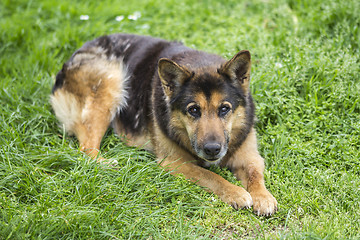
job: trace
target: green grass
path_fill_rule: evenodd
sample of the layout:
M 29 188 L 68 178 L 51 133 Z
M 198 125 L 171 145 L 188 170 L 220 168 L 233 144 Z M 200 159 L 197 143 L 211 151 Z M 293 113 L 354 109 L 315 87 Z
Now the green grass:
M 202 1 L 149 0 L 129 1 L 52 1 L 1 0 L 0 8 L 0 239 L 240 239 L 360 239 L 360 233 L 360 53 L 360 4 L 359 0 L 339 1 L 304 0 Z M 253 58 L 252 79 L 252 91 L 257 104 L 259 148 L 266 161 L 266 185 L 279 202 L 279 212 L 268 218 L 255 216 L 250 210 L 235 211 L 213 195 L 181 178 L 176 178 L 158 168 L 152 155 L 140 150 L 127 147 L 109 131 L 102 145 L 102 154 L 119 162 L 119 169 L 106 168 L 95 163 L 78 151 L 78 141 L 64 134 L 53 114 L 48 100 L 55 75 L 71 54 L 85 42 L 98 36 L 117 32 L 124 32 L 150 35 L 173 40 L 181 40 L 188 46 L 222 55 L 229 58 L 241 49 L 250 49 Z M 231 182 L 236 182 L 229 172 L 213 168 Z M 138 11 L 142 16 L 135 21 L 126 17 Z M 88 15 L 90 20 L 82 21 L 79 15 Z M 114 20 L 118 16 L 125 16 L 121 22 Z

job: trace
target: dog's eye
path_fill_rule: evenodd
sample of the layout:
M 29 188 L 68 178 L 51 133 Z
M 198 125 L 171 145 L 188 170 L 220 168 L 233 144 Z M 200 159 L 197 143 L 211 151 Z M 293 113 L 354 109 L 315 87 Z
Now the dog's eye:
M 220 117 L 224 117 L 231 109 L 232 108 L 228 105 L 222 105 L 221 107 L 220 105 L 219 111 L 219 115 Z
M 196 118 L 200 117 L 201 115 L 200 107 L 196 105 L 191 105 L 193 106 L 188 107 L 187 112 L 192 116 Z

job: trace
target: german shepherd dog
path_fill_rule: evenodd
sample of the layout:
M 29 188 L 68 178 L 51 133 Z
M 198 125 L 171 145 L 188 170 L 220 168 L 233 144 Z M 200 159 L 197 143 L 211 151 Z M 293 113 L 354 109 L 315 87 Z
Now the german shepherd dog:
M 51 96 L 51 103 L 57 117 L 68 132 L 74 134 L 79 141 L 81 150 L 98 161 L 107 161 L 99 156 L 100 143 L 110 125 L 118 135 L 125 136 L 128 145 L 141 147 L 151 151 L 155 154 L 160 165 L 175 175 L 182 175 L 219 196 L 221 200 L 229 204 L 236 209 L 253 207 L 254 212 L 259 215 L 272 215 L 277 209 L 277 201 L 266 188 L 264 182 L 264 161 L 257 151 L 256 133 L 254 127 L 254 104 L 249 89 L 251 58 L 248 50 L 239 51 L 229 62 L 219 56 L 191 49 L 178 42 L 171 42 L 153 37 L 122 34 L 115 34 L 101 37 L 86 43 L 72 55 L 57 75 Z M 245 188 L 230 183 L 220 176 L 205 168 L 213 164 L 229 168 Z

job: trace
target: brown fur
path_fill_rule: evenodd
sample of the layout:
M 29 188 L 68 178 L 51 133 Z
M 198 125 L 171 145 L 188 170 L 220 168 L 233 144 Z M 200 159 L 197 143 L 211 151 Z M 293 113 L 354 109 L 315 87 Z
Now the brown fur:
M 277 202 L 264 185 L 264 159 L 258 154 L 254 125 L 254 108 L 249 88 L 251 59 L 249 51 L 241 51 L 228 61 L 218 56 L 196 51 L 185 47 L 180 44 L 153 38 L 121 34 L 103 37 L 87 43 L 73 55 L 58 74 L 51 98 L 51 103 L 56 115 L 68 132 L 75 134 L 79 141 L 81 150 L 102 162 L 108 161 L 99 156 L 100 143 L 108 127 L 112 125 L 117 134 L 126 136 L 126 143 L 132 146 L 142 147 L 154 152 L 160 165 L 175 175 L 181 175 L 215 193 L 222 200 L 237 209 L 252 207 L 257 215 L 272 215 L 277 209 Z M 203 167 L 215 164 L 229 168 L 245 188 L 230 183 L 222 177 Z
M 117 62 L 104 61 L 100 59 L 93 60 L 94 56 L 86 54 L 85 56 L 81 56 L 73 62 L 79 62 L 79 64 L 68 66 L 66 70 L 67 77 L 62 88 L 54 92 L 51 98 L 51 103 L 57 116 L 65 126 L 66 130 L 71 133 L 76 135 L 80 143 L 80 149 L 92 157 L 96 157 L 99 151 L 101 140 L 115 115 L 116 110 L 125 97 L 119 93 L 123 87 L 124 82 L 117 81 L 124 74 L 119 70 L 123 67 Z M 72 105 L 67 102 L 61 103 L 61 99 L 71 99 Z M 72 109 L 70 114 L 66 112 L 70 105 Z M 100 162 L 104 159 L 99 158 Z

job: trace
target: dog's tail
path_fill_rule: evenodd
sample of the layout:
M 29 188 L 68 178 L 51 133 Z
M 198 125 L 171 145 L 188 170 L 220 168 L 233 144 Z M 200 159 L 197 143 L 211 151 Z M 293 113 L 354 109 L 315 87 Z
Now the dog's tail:
M 117 113 L 127 105 L 127 91 L 126 86 L 128 77 L 125 65 L 121 58 L 109 58 L 92 49 L 94 51 L 79 51 L 75 53 L 69 61 L 65 63 L 61 71 L 57 74 L 55 84 L 50 99 L 51 104 L 57 117 L 60 121 L 67 132 L 75 135 L 79 139 L 81 148 L 86 151 L 86 149 L 98 149 L 100 146 L 100 142 L 104 134 Z

